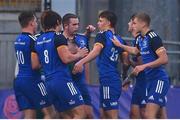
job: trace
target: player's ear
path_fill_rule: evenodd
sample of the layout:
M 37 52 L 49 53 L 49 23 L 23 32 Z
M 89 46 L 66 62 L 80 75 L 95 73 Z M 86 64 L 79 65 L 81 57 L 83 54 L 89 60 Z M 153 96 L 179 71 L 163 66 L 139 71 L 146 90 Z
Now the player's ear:
M 111 22 L 109 21 L 107 21 L 108 26 L 111 26 Z
M 30 26 L 34 26 L 35 22 L 34 24 L 34 20 L 31 20 L 29 23 Z
M 146 22 L 142 21 L 141 23 L 142 27 L 143 27 L 147 26 Z
M 61 23 L 58 19 L 57 21 L 57 25 L 61 25 Z

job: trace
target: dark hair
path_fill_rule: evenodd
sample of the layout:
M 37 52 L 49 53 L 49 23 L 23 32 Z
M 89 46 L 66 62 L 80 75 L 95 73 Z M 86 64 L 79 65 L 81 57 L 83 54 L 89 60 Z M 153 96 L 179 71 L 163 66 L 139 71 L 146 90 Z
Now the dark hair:
M 134 20 L 135 17 L 137 13 L 135 13 L 131 15 L 130 20 Z
M 63 28 L 65 24 L 69 24 L 69 20 L 72 18 L 78 18 L 78 16 L 74 14 L 70 13 L 68 13 L 64 15 L 62 19 Z
M 27 27 L 30 21 L 34 19 L 35 15 L 33 12 L 29 11 L 25 11 L 21 13 L 20 14 L 18 17 L 19 22 L 22 28 Z
M 53 28 L 57 28 L 56 27 L 58 24 L 57 20 L 58 22 L 59 20 L 60 25 L 62 20 L 62 19 L 60 15 L 59 14 L 55 12 L 50 10 L 47 10 L 43 12 L 41 16 L 41 24 L 43 29 L 46 30 Z
M 151 19 L 149 15 L 147 13 L 143 12 L 140 12 L 136 14 L 134 18 L 138 18 L 138 19 L 143 21 L 144 22 L 149 26 L 151 21 Z
M 115 27 L 115 26 L 117 22 L 117 16 L 115 15 L 116 14 L 110 11 L 104 11 L 99 14 L 99 19 L 101 17 L 102 18 L 106 18 L 109 22 L 110 20 L 111 26 L 111 27 Z

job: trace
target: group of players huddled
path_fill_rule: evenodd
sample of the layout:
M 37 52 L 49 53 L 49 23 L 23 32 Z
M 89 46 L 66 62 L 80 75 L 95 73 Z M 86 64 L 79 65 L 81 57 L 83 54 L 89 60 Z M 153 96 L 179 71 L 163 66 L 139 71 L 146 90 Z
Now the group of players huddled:
M 87 80 L 89 76 L 89 62 L 96 58 L 97 66 L 99 75 L 100 109 L 100 118 L 111 118 L 118 119 L 118 113 L 119 105 L 118 101 L 120 97 L 122 88 L 127 88 L 129 81 L 125 81 L 122 85 L 119 71 L 117 67 L 119 58 L 121 58 L 121 63 L 125 74 L 130 65 L 133 69 L 129 76 L 135 76 L 136 82 L 132 97 L 130 114 L 130 118 L 167 118 L 165 106 L 166 104 L 166 97 L 169 87 L 169 83 L 168 76 L 163 66 L 165 64 L 167 64 L 168 60 L 166 50 L 163 46 L 161 38 L 152 30 L 150 28 L 150 19 L 149 15 L 143 12 L 139 12 L 132 15 L 128 24 L 128 30 L 135 39 L 132 46 L 127 45 L 120 35 L 116 34 L 115 29 L 117 21 L 117 16 L 111 11 L 106 10 L 100 13 L 99 15 L 97 24 L 98 30 L 92 50 L 89 49 L 89 41 L 90 33 L 96 29 L 93 25 L 88 25 L 84 34 L 78 34 L 79 24 L 79 19 L 75 14 L 69 13 L 65 14 L 62 19 L 58 13 L 50 10 L 47 10 L 41 13 L 41 24 L 42 30 L 40 34 L 36 34 L 37 24 L 37 19 L 34 13 L 29 11 L 22 12 L 19 16 L 18 19 L 21 26 L 22 33 L 18 35 L 14 43 L 19 70 L 16 78 L 14 82 L 14 87 L 16 98 L 19 108 L 24 114 L 24 118 L 36 118 L 36 110 L 41 109 L 46 119 L 57 118 L 81 119 L 82 118 L 93 118 L 93 112 L 91 100 L 87 86 Z M 41 78 L 42 74 L 45 76 L 45 80 Z M 132 57 L 130 58 L 130 53 Z

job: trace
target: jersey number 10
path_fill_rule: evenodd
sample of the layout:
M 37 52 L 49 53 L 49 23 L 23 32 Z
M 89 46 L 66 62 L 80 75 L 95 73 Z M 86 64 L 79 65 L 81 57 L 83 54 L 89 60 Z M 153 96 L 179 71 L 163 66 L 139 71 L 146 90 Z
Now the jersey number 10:
M 16 51 L 16 55 L 18 62 L 18 64 L 24 64 L 24 56 L 22 51 Z

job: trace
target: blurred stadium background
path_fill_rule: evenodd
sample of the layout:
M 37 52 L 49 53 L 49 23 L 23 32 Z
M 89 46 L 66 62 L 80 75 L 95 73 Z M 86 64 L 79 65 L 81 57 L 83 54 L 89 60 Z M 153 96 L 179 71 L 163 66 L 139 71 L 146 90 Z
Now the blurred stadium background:
M 169 62 L 166 67 L 169 74 L 172 87 L 179 89 L 180 83 L 180 0 L 0 0 L 0 87 L 1 91 L 12 88 L 14 78 L 16 61 L 15 56 L 13 42 L 17 34 L 20 33 L 20 27 L 17 20 L 18 15 L 21 11 L 30 10 L 35 11 L 37 16 L 40 17 L 41 12 L 46 9 L 51 9 L 57 12 L 62 16 L 69 12 L 74 13 L 78 15 L 80 19 L 80 31 L 78 32 L 83 32 L 86 26 L 89 24 L 96 26 L 98 15 L 101 11 L 105 10 L 109 10 L 113 11 L 117 14 L 118 18 L 118 22 L 116 30 L 124 39 L 129 42 L 133 39 L 127 31 L 127 25 L 129 18 L 134 12 L 143 11 L 147 12 L 151 17 L 152 20 L 151 25 L 154 30 L 159 34 L 162 39 L 167 51 L 169 58 Z M 90 85 L 98 85 L 98 76 L 96 68 L 95 61 L 92 61 L 90 67 Z M 97 31 L 91 35 L 91 39 L 90 43 L 92 47 L 95 35 Z M 40 31 L 40 27 L 39 25 L 38 31 Z M 3 103 L 0 107 L 4 106 Z M 179 108 L 180 106 L 175 106 Z M 1 113 L 0 114 L 1 119 Z

